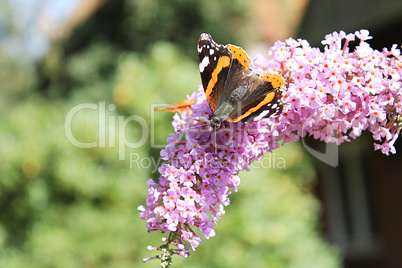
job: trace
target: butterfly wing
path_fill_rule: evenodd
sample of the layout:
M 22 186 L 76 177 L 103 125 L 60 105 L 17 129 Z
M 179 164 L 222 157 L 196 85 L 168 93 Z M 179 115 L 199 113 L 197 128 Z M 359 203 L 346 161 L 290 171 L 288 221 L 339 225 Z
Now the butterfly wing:
M 194 101 L 193 100 L 189 100 L 187 99 L 171 105 L 169 107 L 165 108 L 155 108 L 154 111 L 164 111 L 176 113 L 181 113 L 187 110 L 188 108 L 191 111 L 192 106 L 194 105 Z
M 262 119 L 277 115 L 281 113 L 283 109 L 283 105 L 281 101 L 282 93 L 280 89 L 284 84 L 284 80 L 281 76 L 274 74 L 265 74 L 261 76 L 256 74 L 251 75 L 246 77 L 242 83 L 242 84 L 247 83 L 247 88 L 246 92 L 227 119 L 230 122 L 237 122 L 241 121 L 243 122 Z
M 208 103 L 213 112 L 215 111 L 218 105 L 228 75 L 232 60 L 232 56 L 231 52 L 227 46 L 217 44 L 212 38 L 210 34 L 204 33 L 200 35 L 197 50 L 198 48 L 199 66 L 202 83 Z
M 250 60 L 246 52 L 242 48 L 229 44 L 227 46 L 232 56 L 232 60 L 224 88 L 222 92 L 218 101 L 218 107 L 223 103 L 228 101 L 239 88 L 242 87 L 247 88 L 248 80 L 251 78 Z

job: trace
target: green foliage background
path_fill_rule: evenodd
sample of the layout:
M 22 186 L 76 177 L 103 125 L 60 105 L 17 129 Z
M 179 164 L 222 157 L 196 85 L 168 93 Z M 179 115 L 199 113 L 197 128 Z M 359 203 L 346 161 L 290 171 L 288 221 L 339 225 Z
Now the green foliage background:
M 153 114 L 152 104 L 173 103 L 182 100 L 200 85 L 195 46 L 200 32 L 209 32 L 221 43 L 241 44 L 246 41 L 240 37 L 246 32 L 250 14 L 247 1 L 146 0 L 138 1 L 109 1 L 92 17 L 77 29 L 67 40 L 54 44 L 39 64 L 13 59 L 1 52 L 0 131 L 0 267 L 158 267 L 157 261 L 142 264 L 141 260 L 154 254 L 145 250 L 147 245 L 160 245 L 160 233 L 146 233 L 145 222 L 139 219 L 137 206 L 145 204 L 148 178 L 157 178 L 156 166 L 150 161 L 159 162 L 159 149 L 151 147 L 151 142 L 162 146 L 172 129 L 170 123 L 172 114 L 164 113 Z M 174 257 L 173 267 L 340 267 L 338 255 L 319 235 L 317 224 L 321 209 L 308 187 L 315 179 L 314 170 L 297 143 L 282 148 L 267 156 L 250 171 L 241 174 L 242 182 L 238 192 L 231 195 L 232 202 L 216 229 L 217 236 L 203 241 L 198 249 L 187 259 Z M 145 119 L 149 128 L 146 145 L 134 149 L 125 148 L 125 160 L 119 159 L 119 135 L 125 134 L 131 142 L 140 141 L 144 128 L 132 121 L 124 127 L 117 124 L 115 130 L 115 146 L 82 149 L 70 144 L 65 133 L 65 118 L 71 108 L 83 103 L 115 105 L 116 109 L 106 111 L 107 118 L 125 119 L 132 115 L 137 115 Z M 75 138 L 84 142 L 98 141 L 98 110 L 85 109 L 73 117 L 71 128 Z M 274 163 L 275 159 L 285 164 L 280 166 Z M 151 133 L 151 121 L 155 129 Z M 107 131 L 106 142 L 110 135 Z

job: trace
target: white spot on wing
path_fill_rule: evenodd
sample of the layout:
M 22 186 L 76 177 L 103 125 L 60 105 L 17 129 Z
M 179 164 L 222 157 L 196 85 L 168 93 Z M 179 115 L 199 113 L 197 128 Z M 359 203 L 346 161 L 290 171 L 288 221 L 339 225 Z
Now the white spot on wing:
M 210 55 L 213 55 L 214 53 L 214 49 L 210 49 L 209 52 Z
M 257 121 L 262 119 L 267 115 L 269 114 L 270 110 L 265 110 L 263 111 L 257 116 L 253 119 L 253 121 Z
M 199 63 L 199 67 L 201 74 L 204 70 L 206 66 L 207 67 L 209 64 L 209 57 L 205 56 L 201 62 Z

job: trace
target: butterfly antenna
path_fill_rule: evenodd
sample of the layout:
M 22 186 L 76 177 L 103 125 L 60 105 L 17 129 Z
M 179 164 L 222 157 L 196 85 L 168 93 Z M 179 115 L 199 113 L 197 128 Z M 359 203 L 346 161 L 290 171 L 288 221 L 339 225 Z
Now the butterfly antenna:
M 208 125 L 208 123 L 202 120 L 198 119 L 193 119 L 193 120 L 198 122 L 202 124 L 194 126 L 191 126 L 187 128 L 183 128 L 179 130 L 178 129 L 178 133 L 183 131 L 183 133 L 188 132 L 191 130 L 202 128 L 203 128 L 203 127 Z

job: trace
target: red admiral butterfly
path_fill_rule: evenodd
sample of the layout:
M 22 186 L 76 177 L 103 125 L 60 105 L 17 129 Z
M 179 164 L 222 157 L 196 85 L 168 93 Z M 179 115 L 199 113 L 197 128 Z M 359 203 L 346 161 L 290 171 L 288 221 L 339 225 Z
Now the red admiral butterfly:
M 218 130 L 224 122 L 244 122 L 254 120 L 258 120 L 272 116 L 278 115 L 283 111 L 283 106 L 280 100 L 282 96 L 281 88 L 284 84 L 284 80 L 280 75 L 272 74 L 260 74 L 252 72 L 248 55 L 242 48 L 232 45 L 218 45 L 212 38 L 210 34 L 204 33 L 199 37 L 198 48 L 199 65 L 202 83 L 208 103 L 213 113 L 210 120 L 210 125 L 212 129 Z

